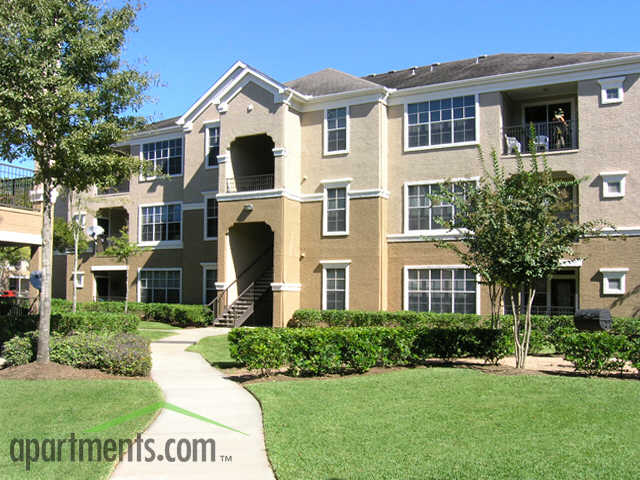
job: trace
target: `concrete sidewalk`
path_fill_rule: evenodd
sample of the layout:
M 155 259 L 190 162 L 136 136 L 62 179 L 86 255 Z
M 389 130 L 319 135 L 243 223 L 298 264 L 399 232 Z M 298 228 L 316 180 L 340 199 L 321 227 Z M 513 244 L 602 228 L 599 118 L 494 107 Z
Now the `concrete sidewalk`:
M 153 452 L 165 456 L 165 443 L 170 439 L 175 439 L 169 450 L 172 457 L 177 457 L 177 442 L 184 437 L 190 445 L 193 439 L 215 439 L 215 462 L 190 461 L 182 462 L 176 459 L 173 463 L 166 460 L 145 462 L 147 451 L 142 448 L 142 462 L 124 460 L 115 468 L 111 480 L 215 479 L 274 479 L 264 446 L 261 411 L 258 403 L 246 390 L 236 383 L 225 379 L 222 373 L 209 365 L 199 354 L 185 351 L 187 347 L 204 337 L 225 334 L 229 329 L 215 328 L 200 328 L 177 331 L 174 335 L 152 343 L 151 347 L 153 364 L 151 376 L 163 391 L 166 401 L 179 407 L 246 433 L 245 435 L 168 410 L 163 410 L 154 422 L 142 435 L 142 440 L 153 439 Z M 182 442 L 182 454 L 187 450 L 186 442 Z

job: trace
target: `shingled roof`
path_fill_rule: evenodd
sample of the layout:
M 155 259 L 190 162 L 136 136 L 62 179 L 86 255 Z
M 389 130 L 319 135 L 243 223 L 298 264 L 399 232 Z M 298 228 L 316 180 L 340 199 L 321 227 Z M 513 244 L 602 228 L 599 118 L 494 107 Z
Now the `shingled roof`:
M 175 116 L 177 117 L 173 117 L 161 120 L 148 124 L 145 128 L 150 129 L 158 129 L 167 127 L 176 126 L 176 121 L 181 117 L 179 116 Z
M 285 85 L 305 95 L 318 96 L 349 91 L 374 88 L 379 87 L 377 83 L 348 74 L 331 68 L 328 68 L 302 77 L 285 83 Z
M 391 88 L 399 89 L 450 82 L 454 81 L 548 68 L 615 58 L 637 55 L 640 53 L 624 52 L 595 53 L 585 52 L 584 53 L 566 54 L 549 53 L 545 54 L 498 54 L 418 67 L 414 67 L 403 70 L 365 76 L 363 79 Z

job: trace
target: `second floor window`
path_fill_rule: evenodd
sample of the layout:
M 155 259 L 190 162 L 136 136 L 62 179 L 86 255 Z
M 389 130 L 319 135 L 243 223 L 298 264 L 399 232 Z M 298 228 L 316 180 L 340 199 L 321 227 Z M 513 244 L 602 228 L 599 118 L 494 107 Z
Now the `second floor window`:
M 157 206 L 141 207 L 141 241 L 146 242 L 173 241 L 181 240 L 181 205 L 176 204 L 174 205 L 163 205 Z
M 208 198 L 206 204 L 206 237 L 210 239 L 211 238 L 216 238 L 218 229 L 218 201 L 214 198 Z
M 347 231 L 347 191 L 346 187 L 341 187 L 337 188 L 327 188 L 326 193 L 326 233 L 329 234 L 341 233 L 345 234 Z
M 436 230 L 445 228 L 438 219 L 449 222 L 455 220 L 455 207 L 452 203 L 436 202 L 432 201 L 430 196 L 437 195 L 445 188 L 457 195 L 464 197 L 466 189 L 470 188 L 471 182 L 458 182 L 447 184 L 439 184 L 409 185 L 407 193 L 407 225 L 409 231 L 415 231 Z
M 326 112 L 326 128 L 327 140 L 326 149 L 327 153 L 347 152 L 347 107 L 342 107 L 340 108 L 328 109 Z
M 208 145 L 207 160 L 207 167 L 214 167 L 218 165 L 217 157 L 220 153 L 220 129 L 219 125 L 214 127 L 209 127 L 207 130 L 207 141 Z
M 182 138 L 176 139 L 168 140 L 144 144 L 142 148 L 143 159 L 150 169 L 159 173 L 171 175 L 182 175 Z
M 475 120 L 476 115 L 475 108 L 475 95 L 465 96 L 407 104 L 407 147 L 414 148 L 476 141 Z

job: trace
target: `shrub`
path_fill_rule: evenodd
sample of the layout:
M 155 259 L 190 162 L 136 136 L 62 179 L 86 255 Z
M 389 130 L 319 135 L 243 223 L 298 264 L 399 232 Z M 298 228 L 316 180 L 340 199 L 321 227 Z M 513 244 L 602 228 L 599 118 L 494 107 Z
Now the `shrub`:
M 594 332 L 575 332 L 565 334 L 561 340 L 565 358 L 574 364 L 575 369 L 584 371 L 590 375 L 596 375 L 606 371 L 612 371 L 621 370 L 624 366 L 628 357 L 631 346 L 629 339 L 625 336 L 612 334 L 600 331 Z
M 79 368 L 94 368 L 111 374 L 129 376 L 145 376 L 149 374 L 151 367 L 151 359 L 148 341 L 140 336 L 124 333 L 116 333 L 102 334 L 91 332 L 82 332 L 67 336 L 52 333 L 50 345 L 50 359 L 54 362 Z M 14 366 L 29 363 L 35 359 L 37 344 L 37 332 L 34 331 L 14 338 L 4 344 L 3 349 L 3 355 L 9 365 Z
M 17 335 L 21 335 L 26 332 L 34 330 L 38 328 L 39 317 L 36 315 L 4 315 L 0 317 L 0 345 Z
M 615 334 L 629 336 L 640 336 L 640 318 L 625 318 L 619 317 L 617 318 L 613 318 L 612 325 L 610 332 Z
M 163 303 L 148 303 L 146 304 L 141 304 L 144 312 L 144 319 L 150 321 L 155 321 L 169 324 L 180 327 L 197 326 L 202 327 L 211 324 L 211 314 L 205 306 L 201 305 L 161 304 Z
M 460 328 L 442 329 L 391 327 L 358 327 L 354 328 L 331 327 L 325 328 L 275 329 L 264 328 L 232 330 L 229 335 L 231 357 L 251 370 L 259 370 L 264 374 L 287 366 L 292 375 L 320 375 L 330 373 L 352 371 L 365 372 L 375 365 L 389 366 L 404 365 L 435 357 L 449 361 L 459 356 L 474 356 L 494 361 L 504 356 L 506 343 L 502 331 L 482 328 L 466 329 Z
M 133 314 L 115 313 L 104 313 L 79 311 L 75 313 L 69 312 L 60 312 L 51 314 L 51 330 L 59 333 L 66 334 L 72 332 L 97 332 L 132 333 L 137 330 L 140 320 L 138 316 Z
M 124 313 L 124 302 L 108 301 L 102 301 L 98 302 L 92 302 L 84 303 L 80 305 L 81 310 L 90 312 L 113 313 Z M 137 314 L 141 316 L 144 314 L 144 306 L 147 304 L 135 302 L 128 302 L 128 313 L 133 314 Z
M 634 368 L 640 373 L 640 338 L 636 337 L 637 338 L 630 339 L 629 342 L 628 360 L 629 360 Z
M 71 311 L 72 309 L 72 302 L 65 299 L 53 298 L 51 301 L 51 307 L 52 313 L 58 312 Z

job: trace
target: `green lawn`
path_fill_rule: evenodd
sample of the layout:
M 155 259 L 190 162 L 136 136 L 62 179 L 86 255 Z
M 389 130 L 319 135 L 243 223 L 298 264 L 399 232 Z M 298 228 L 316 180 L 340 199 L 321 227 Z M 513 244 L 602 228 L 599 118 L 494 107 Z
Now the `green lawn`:
M 213 366 L 220 369 L 231 369 L 238 368 L 241 366 L 231 358 L 229 354 L 229 349 L 227 335 L 219 335 L 202 338 L 196 345 L 188 347 L 186 351 L 196 352 L 201 354 L 207 362 L 208 362 Z
M 149 321 L 140 321 L 137 334 L 152 341 L 160 340 L 175 334 L 166 330 L 176 331 L 182 330 L 182 328 L 159 322 Z
M 420 368 L 372 375 L 332 379 L 256 383 L 247 386 L 262 403 L 267 449 L 279 480 L 316 479 L 471 479 L 638 479 L 638 442 L 640 435 L 640 381 L 630 380 L 543 376 L 499 376 L 466 369 Z
M 156 330 L 139 330 L 135 333 L 138 335 L 148 339 L 148 340 L 153 341 L 159 340 L 170 336 L 175 335 L 175 333 Z
M 46 438 L 64 439 L 74 432 L 77 438 L 108 438 L 121 439 L 134 438 L 138 432 L 142 432 L 155 414 L 151 413 L 98 433 L 82 434 L 89 428 L 163 399 L 158 387 L 152 381 L 130 380 L 2 380 L 0 387 L 0 479 L 102 479 L 107 477 L 114 464 L 109 462 L 68 462 L 70 450 L 67 443 L 61 450 L 65 462 L 38 462 L 32 463 L 30 472 L 25 471 L 25 462 L 14 463 L 10 457 L 10 441 L 15 438 L 26 438 L 42 440 Z
M 181 330 L 181 328 L 164 323 L 152 321 L 140 321 L 138 328 L 146 330 Z

